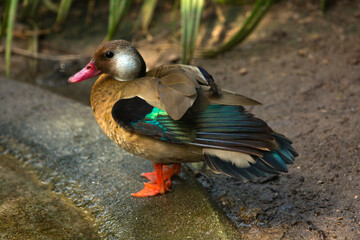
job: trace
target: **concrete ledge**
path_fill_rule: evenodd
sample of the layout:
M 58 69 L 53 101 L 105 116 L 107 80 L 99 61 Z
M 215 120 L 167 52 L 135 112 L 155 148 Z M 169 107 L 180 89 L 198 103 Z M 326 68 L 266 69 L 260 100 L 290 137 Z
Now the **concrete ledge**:
M 0 78 L 0 126 L 1 144 L 6 148 L 18 151 L 26 163 L 37 169 L 42 180 L 53 185 L 53 190 L 64 194 L 71 199 L 78 207 L 91 213 L 95 218 L 101 237 L 111 239 L 239 239 L 240 235 L 229 220 L 211 202 L 205 192 L 191 175 L 185 172 L 178 178 L 174 180 L 172 191 L 166 195 L 140 199 L 131 197 L 130 193 L 140 190 L 143 186 L 144 179 L 139 176 L 141 172 L 152 170 L 151 163 L 126 152 L 110 141 L 97 124 L 89 107 L 43 90 L 34 86 L 7 79 Z

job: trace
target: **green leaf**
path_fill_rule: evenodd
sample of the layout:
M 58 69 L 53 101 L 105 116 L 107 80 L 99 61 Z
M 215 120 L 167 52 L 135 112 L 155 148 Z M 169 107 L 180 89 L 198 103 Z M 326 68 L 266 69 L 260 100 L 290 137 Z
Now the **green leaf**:
M 6 4 L 3 17 L 0 30 L 0 40 L 1 40 L 5 33 L 7 24 L 8 22 L 10 7 L 11 0 L 7 0 L 6 3 Z
M 204 6 L 204 0 L 181 0 L 180 13 L 181 11 L 181 34 L 182 50 L 182 54 L 181 63 L 189 64 L 192 58 L 195 48 L 197 38 L 200 24 L 202 11 Z
M 60 5 L 58 11 L 56 22 L 55 24 L 58 26 L 63 23 L 66 18 L 72 2 L 72 0 L 61 0 Z
M 42 0 L 43 5 L 48 9 L 54 12 L 58 12 L 59 7 L 58 4 L 53 3 L 51 0 Z
M 144 0 L 139 16 L 136 22 L 134 27 L 134 31 L 137 31 L 141 29 L 141 30 L 143 33 L 147 33 L 148 32 L 148 28 L 151 22 L 157 3 L 157 0 Z
M 213 50 L 209 50 L 204 52 L 202 55 L 204 57 L 213 57 L 221 53 L 229 50 L 236 46 L 238 44 L 245 40 L 256 27 L 265 15 L 272 5 L 274 1 L 275 0 L 257 0 L 251 13 L 251 14 L 246 20 L 241 28 L 237 31 L 235 35 L 231 37 L 228 41 Z
M 37 13 L 40 1 L 41 0 L 24 0 L 22 4 L 22 13 L 20 14 L 21 18 L 24 18 L 30 16 L 32 18 L 36 17 L 36 13 Z
M 109 5 L 110 9 L 109 14 L 109 22 L 108 27 L 107 40 L 109 40 L 113 39 L 114 35 L 115 35 L 116 31 L 121 23 L 130 6 L 132 2 L 132 0 L 110 0 L 110 4 Z
M 7 24 L 6 44 L 5 53 L 6 77 L 10 77 L 10 72 L 11 54 L 11 49 L 13 34 L 13 29 L 16 16 L 17 6 L 18 0 L 9 0 L 9 10 Z
M 222 4 L 227 4 L 242 5 L 251 4 L 255 2 L 255 0 L 213 0 L 214 2 Z
M 327 0 L 321 0 L 321 10 L 324 15 L 326 7 L 327 3 Z

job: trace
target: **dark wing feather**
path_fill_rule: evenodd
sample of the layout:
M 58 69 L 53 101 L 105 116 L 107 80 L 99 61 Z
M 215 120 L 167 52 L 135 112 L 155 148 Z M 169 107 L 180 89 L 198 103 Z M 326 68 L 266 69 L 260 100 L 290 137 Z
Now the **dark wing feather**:
M 163 110 L 153 107 L 144 100 L 138 97 L 128 99 L 121 99 L 115 104 L 112 110 L 112 117 L 120 126 L 130 131 L 155 138 L 156 139 L 172 143 L 180 144 L 184 144 L 192 140 L 195 136 L 195 129 L 193 128 L 186 122 L 181 120 L 175 121 Z
M 211 105 L 204 111 L 202 111 L 197 114 L 193 114 L 190 118 L 196 127 L 197 132 L 196 137 L 190 144 L 195 145 L 200 145 L 204 147 L 214 148 L 246 153 L 254 155 L 262 156 L 265 151 L 269 151 L 277 147 L 271 128 L 263 121 L 255 117 L 251 114 L 245 111 L 244 107 L 238 106 Z
M 145 117 L 146 115 L 152 111 L 153 107 L 147 103 L 142 99 L 138 97 L 133 97 L 135 98 L 123 99 L 117 101 L 114 105 L 112 109 L 112 115 L 113 119 L 123 127 L 127 128 L 134 119 L 141 119 Z

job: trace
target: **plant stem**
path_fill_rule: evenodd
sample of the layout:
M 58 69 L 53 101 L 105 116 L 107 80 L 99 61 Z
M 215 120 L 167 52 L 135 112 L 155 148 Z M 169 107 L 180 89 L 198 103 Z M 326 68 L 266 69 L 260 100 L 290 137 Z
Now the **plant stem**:
M 6 25 L 7 27 L 9 13 L 10 5 L 11 0 L 7 0 L 6 3 L 5 9 L 4 12 L 2 21 L 1 25 L 0 34 L 0 41 L 4 35 L 4 34 L 6 30 Z
M 61 0 L 60 5 L 58 11 L 58 13 L 55 25 L 57 26 L 61 26 L 59 25 L 62 24 L 66 17 L 70 8 L 72 1 L 73 0 Z
M 6 43 L 5 55 L 6 75 L 8 77 L 10 77 L 10 73 L 11 55 L 11 48 L 13 36 L 13 30 L 16 14 L 18 0 L 10 0 L 9 11 L 7 26 Z
M 120 0 L 122 1 L 116 0 L 110 0 L 109 22 L 108 29 L 107 40 L 109 40 L 113 39 L 117 29 L 122 21 L 132 2 L 132 0 Z
M 202 10 L 204 5 L 204 0 L 181 0 L 181 5 L 180 9 L 181 13 L 181 34 L 182 50 L 182 54 L 181 63 L 189 64 L 193 55 L 196 43 L 199 27 L 201 19 Z
M 256 27 L 267 12 L 270 8 L 274 1 L 275 0 L 257 0 L 252 11 L 250 16 L 248 17 L 240 30 L 226 42 L 220 46 L 213 50 L 209 50 L 204 52 L 202 55 L 204 57 L 213 57 L 223 52 L 227 51 L 231 49 L 241 42 L 245 40 L 248 36 Z

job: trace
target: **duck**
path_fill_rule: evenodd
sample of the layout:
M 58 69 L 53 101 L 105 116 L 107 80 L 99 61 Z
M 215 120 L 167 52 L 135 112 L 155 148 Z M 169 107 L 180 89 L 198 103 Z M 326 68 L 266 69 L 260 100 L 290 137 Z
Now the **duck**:
M 114 40 L 100 44 L 89 63 L 82 69 L 67 80 L 71 83 L 75 83 L 99 76 L 92 88 L 90 100 L 93 113 L 98 124 L 110 139 L 128 152 L 151 161 L 154 166 L 154 171 L 140 174 L 150 181 L 144 183 L 144 188 L 131 195 L 135 197 L 145 197 L 163 194 L 171 190 L 171 177 L 181 174 L 181 163 L 204 162 L 215 173 L 227 175 L 245 181 L 251 181 L 257 178 L 277 174 L 288 171 L 287 165 L 292 164 L 298 155 L 289 139 L 283 135 L 272 130 L 266 122 L 256 117 L 245 109 L 245 106 L 260 105 L 258 101 L 252 99 L 234 92 L 222 89 L 216 84 L 213 77 L 204 68 L 192 65 L 174 64 L 169 64 L 147 70 L 145 61 L 137 49 L 125 40 Z

